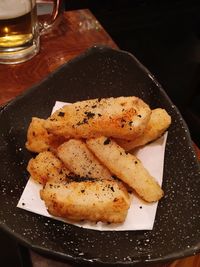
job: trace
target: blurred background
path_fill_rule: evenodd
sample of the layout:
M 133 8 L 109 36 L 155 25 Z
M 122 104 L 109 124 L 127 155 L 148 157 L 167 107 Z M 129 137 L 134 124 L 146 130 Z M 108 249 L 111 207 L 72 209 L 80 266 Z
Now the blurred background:
M 196 1 L 176 0 L 172 1 L 162 0 L 106 0 L 97 1 L 91 0 L 65 0 L 65 6 L 66 10 L 71 10 L 85 8 L 89 8 L 117 44 L 120 49 L 126 50 L 132 53 L 154 74 L 174 103 L 179 108 L 189 127 L 194 141 L 200 146 L 200 0 Z

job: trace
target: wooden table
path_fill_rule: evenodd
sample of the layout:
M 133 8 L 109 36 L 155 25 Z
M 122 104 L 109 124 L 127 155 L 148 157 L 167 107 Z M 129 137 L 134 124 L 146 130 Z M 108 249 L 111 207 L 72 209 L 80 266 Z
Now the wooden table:
M 0 104 L 4 103 L 11 99 L 42 79 L 59 66 L 71 59 L 93 45 L 104 44 L 116 49 L 117 46 L 92 14 L 87 10 L 66 12 L 59 26 L 47 34 L 41 37 L 41 50 L 39 54 L 29 61 L 22 64 L 14 65 L 0 65 Z
M 59 27 L 54 28 L 51 32 L 41 37 L 41 50 L 39 54 L 29 61 L 18 65 L 0 65 L 0 104 L 6 103 L 20 93 L 41 80 L 47 75 L 59 66 L 79 54 L 92 45 L 103 44 L 107 45 L 113 48 L 118 48 L 115 43 L 102 27 L 89 10 L 79 10 L 65 13 Z M 155 267 L 196 267 L 200 266 L 200 255 L 198 255 L 175 261 L 170 264 L 159 264 Z M 200 150 L 196 147 L 195 147 L 199 157 L 200 159 Z M 34 253 L 34 258 L 37 259 L 37 258 Z M 41 263 L 41 259 L 39 259 L 40 265 Z

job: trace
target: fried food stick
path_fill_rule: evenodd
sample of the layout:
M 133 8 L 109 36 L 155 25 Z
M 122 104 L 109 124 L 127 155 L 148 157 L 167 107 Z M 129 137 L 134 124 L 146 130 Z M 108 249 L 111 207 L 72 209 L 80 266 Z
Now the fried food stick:
M 40 191 L 41 199 L 43 199 L 50 214 L 56 216 L 78 221 L 84 219 L 97 222 L 98 221 L 113 223 L 120 223 L 124 221 L 126 217 L 130 204 L 130 198 L 126 190 L 121 183 L 117 183 L 116 181 L 100 180 L 93 181 L 71 182 L 65 184 L 51 183 L 47 183 L 43 190 Z
M 52 152 L 47 151 L 39 153 L 35 158 L 31 159 L 28 164 L 27 169 L 33 179 L 43 185 L 45 185 L 47 181 L 54 182 L 61 182 L 66 181 L 69 179 L 67 178 L 70 173 L 70 172 L 64 165 Z
M 105 136 L 110 136 L 130 140 L 142 134 L 150 118 L 151 111 L 148 105 L 138 98 L 133 96 L 131 97 L 105 98 L 88 100 L 77 102 L 73 104 L 65 106 L 54 113 L 43 123 L 48 132 L 58 136 L 63 136 L 66 138 L 90 138 L 104 135 Z
M 133 155 L 128 153 L 115 142 L 111 139 L 103 137 L 96 138 L 90 139 L 86 141 L 88 147 L 105 166 L 114 174 L 120 179 L 127 184 L 133 189 L 134 189 L 141 198 L 148 202 L 153 202 L 159 200 L 163 196 L 163 192 L 160 186 L 155 180 L 143 166 L 139 159 Z
M 170 126 L 171 122 L 171 118 L 169 114 L 167 113 L 165 109 L 158 108 L 153 110 L 152 111 L 151 116 L 146 128 L 143 134 L 136 138 L 132 140 L 128 140 L 116 139 L 115 140 L 119 145 L 127 151 L 129 151 L 137 147 L 145 145 L 150 142 L 155 140 L 161 136 L 167 129 Z
M 44 127 L 44 123 L 45 121 L 46 120 L 35 117 L 33 117 L 31 122 L 28 128 L 27 134 L 27 138 L 26 147 L 29 151 L 40 153 L 41 152 L 49 150 L 53 151 L 62 143 L 67 140 L 62 136 L 56 136 L 52 134 L 48 133 L 48 132 Z
M 44 121 L 45 120 L 34 117 L 33 117 L 28 129 L 27 133 L 27 137 L 26 148 L 29 150 L 33 152 L 40 152 L 48 150 L 49 146 L 49 135 L 47 131 L 43 126 L 44 125 Z
M 102 179 L 113 179 L 112 175 L 108 169 L 103 165 L 100 162 L 89 149 L 88 149 L 86 144 L 82 140 L 78 140 L 72 139 L 68 141 L 59 146 L 57 150 L 57 155 L 69 170 L 75 174 L 80 176 L 81 177 L 88 177 Z

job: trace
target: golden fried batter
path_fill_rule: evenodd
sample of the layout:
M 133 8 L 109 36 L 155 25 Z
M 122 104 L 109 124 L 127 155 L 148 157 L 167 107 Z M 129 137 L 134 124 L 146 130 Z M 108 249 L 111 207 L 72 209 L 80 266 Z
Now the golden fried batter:
M 127 184 L 138 193 L 138 195 L 146 201 L 151 202 L 159 200 L 163 196 L 163 192 L 159 185 L 155 180 L 143 166 L 139 159 L 133 155 L 128 153 L 115 142 L 109 138 L 103 137 L 98 137 L 100 138 L 95 138 L 87 140 L 87 144 L 89 148 L 104 165 L 113 173 L 120 179 Z
M 48 133 L 48 131 L 44 128 L 44 124 L 45 120 L 34 117 L 33 117 L 28 129 L 27 136 L 26 148 L 31 151 L 39 153 L 45 151 L 50 150 L 54 152 L 61 143 L 62 145 L 62 143 L 67 140 L 62 136 L 58 136 Z
M 120 223 L 124 221 L 126 217 L 130 204 L 130 198 L 125 188 L 122 184 L 115 181 L 99 180 L 93 181 L 71 182 L 70 183 L 62 184 L 48 182 L 44 188 L 41 192 L 41 198 L 44 200 L 49 213 L 55 216 L 66 218 L 73 220 L 88 220 L 97 222 L 98 221 L 114 223 Z
M 33 179 L 42 184 L 45 185 L 47 181 L 55 182 L 59 182 L 66 181 L 68 176 L 70 172 L 69 171 L 64 165 L 52 152 L 47 151 L 39 153 L 36 157 L 37 158 L 33 158 L 29 161 L 27 169 Z
M 45 151 L 49 149 L 49 135 L 47 131 L 44 127 L 44 122 L 45 120 L 34 117 L 33 117 L 28 129 L 27 136 L 26 148 L 31 151 L 34 152 L 40 152 Z
M 78 140 L 72 139 L 62 144 L 57 150 L 57 155 L 62 161 L 69 170 L 75 174 L 84 177 L 89 177 L 101 179 L 112 179 L 112 176 L 110 172 L 105 166 L 101 164 L 97 158 L 94 155 L 87 147 L 85 143 L 81 140 Z
M 146 128 L 143 134 L 136 138 L 132 140 L 115 139 L 116 142 L 123 148 L 127 151 L 129 151 L 137 147 L 142 146 L 150 142 L 155 140 L 161 136 L 167 129 L 170 126 L 171 122 L 171 118 L 170 116 L 165 109 L 158 108 L 153 110 L 152 111 L 151 116 Z
M 57 111 L 44 122 L 44 126 L 50 133 L 67 138 L 89 138 L 103 135 L 130 140 L 142 134 L 150 118 L 151 111 L 148 105 L 140 99 L 136 97 L 119 97 L 117 98 L 97 99 L 87 100 L 68 105 L 65 106 Z

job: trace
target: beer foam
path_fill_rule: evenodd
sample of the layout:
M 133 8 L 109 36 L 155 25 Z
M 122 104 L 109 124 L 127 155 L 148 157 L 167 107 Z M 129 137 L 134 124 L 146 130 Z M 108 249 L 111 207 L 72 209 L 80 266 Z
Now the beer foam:
M 5 0 L 0 0 L 0 20 L 5 19 L 10 19 L 22 16 L 30 12 L 31 8 L 31 1 L 32 1 L 32 6 L 36 5 L 35 4 L 35 0 Z

